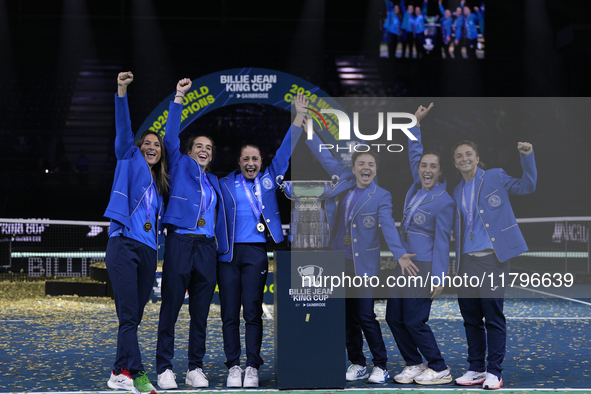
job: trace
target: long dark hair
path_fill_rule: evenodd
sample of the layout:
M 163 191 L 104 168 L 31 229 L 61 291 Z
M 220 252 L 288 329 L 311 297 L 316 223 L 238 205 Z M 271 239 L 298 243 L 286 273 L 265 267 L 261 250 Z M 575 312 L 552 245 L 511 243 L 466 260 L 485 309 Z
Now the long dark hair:
M 455 153 L 457 148 L 462 145 L 466 145 L 472 148 L 474 151 L 477 157 L 479 157 L 478 147 L 476 143 L 475 143 L 471 141 L 466 140 L 459 142 L 453 147 L 452 152 L 452 159 L 455 163 Z M 486 165 L 480 160 L 477 166 L 483 169 L 486 169 Z
M 160 144 L 161 150 L 161 155 L 160 159 L 157 163 L 152 166 L 151 171 L 154 177 L 160 195 L 165 195 L 168 193 L 170 186 L 168 180 L 167 166 L 166 155 L 166 149 L 163 140 L 162 136 L 156 132 L 148 129 L 143 132 L 139 138 L 135 141 L 135 146 L 141 147 L 147 135 L 152 134 L 156 136 Z
M 193 134 L 188 137 L 185 143 L 185 153 L 188 155 L 191 150 L 192 150 L 194 143 L 195 140 L 200 137 L 204 137 L 210 140 L 212 147 L 211 159 L 204 170 L 206 172 L 210 171 L 211 169 L 211 163 L 213 160 L 215 156 L 216 148 L 214 140 L 209 135 L 197 133 L 198 134 Z

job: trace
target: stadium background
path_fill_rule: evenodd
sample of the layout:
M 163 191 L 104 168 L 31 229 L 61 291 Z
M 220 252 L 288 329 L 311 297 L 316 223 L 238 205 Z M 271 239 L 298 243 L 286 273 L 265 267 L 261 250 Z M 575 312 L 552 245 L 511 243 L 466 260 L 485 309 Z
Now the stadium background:
M 113 152 L 114 128 L 113 100 L 117 72 L 132 69 L 136 77 L 129 94 L 132 124 L 136 132 L 150 112 L 169 94 L 180 77 L 196 78 L 213 72 L 240 67 L 259 67 L 286 72 L 307 80 L 333 96 L 427 97 L 440 104 L 447 97 L 559 96 L 572 98 L 565 106 L 537 109 L 557 120 L 558 129 L 540 134 L 532 111 L 503 106 L 501 99 L 496 119 L 484 118 L 470 125 L 462 121 L 462 115 L 472 108 L 451 108 L 429 115 L 433 134 L 426 132 L 425 142 L 436 139 L 447 158 L 452 143 L 468 137 L 481 144 L 481 158 L 490 167 L 502 167 L 517 177 L 521 171 L 514 147 L 520 138 L 534 143 L 539 171 L 538 191 L 533 199 L 516 198 L 513 203 L 518 217 L 555 216 L 588 216 L 591 212 L 587 197 L 588 175 L 582 160 L 590 147 L 588 102 L 583 99 L 591 90 L 591 80 L 584 59 L 591 54 L 590 35 L 582 1 L 491 1 L 486 3 L 486 55 L 484 60 L 428 59 L 392 62 L 379 57 L 380 22 L 386 12 L 383 2 L 325 1 L 280 2 L 200 1 L 173 3 L 144 0 L 65 1 L 1 0 L 0 4 L 1 110 L 0 182 L 0 217 L 101 220 L 107 202 L 115 163 Z M 217 175 L 225 175 L 235 166 L 236 148 L 245 140 L 257 140 L 268 155 L 273 153 L 289 123 L 289 115 L 276 108 L 258 105 L 241 105 L 215 111 L 189 127 L 207 130 L 219 143 L 218 155 L 213 167 Z M 410 180 L 405 155 L 390 155 L 381 159 L 399 175 L 384 187 L 392 191 L 394 207 L 400 207 Z M 74 165 L 82 149 L 90 161 L 88 175 L 78 176 Z M 451 188 L 458 180 L 447 162 L 446 174 Z M 340 71 L 345 66 L 357 68 L 358 79 Z M 439 132 L 437 119 L 443 116 L 453 119 Z M 402 109 L 410 113 L 415 107 Z M 453 8 L 454 0 L 446 3 Z
M 502 167 L 513 176 L 522 174 L 515 148 L 518 139 L 534 143 L 539 174 L 538 190 L 533 195 L 511 199 L 517 217 L 591 216 L 587 159 L 591 140 L 588 130 L 591 81 L 586 60 L 591 54 L 588 4 L 575 0 L 486 0 L 486 44 L 485 59 L 454 61 L 434 58 L 393 62 L 379 57 L 380 26 L 386 10 L 382 0 L 358 1 L 314 0 L 287 2 L 268 1 L 168 2 L 153 0 L 50 1 L 34 0 L 0 0 L 0 161 L 0 218 L 41 218 L 69 220 L 103 221 L 115 167 L 113 98 L 117 72 L 131 69 L 136 77 L 129 91 L 132 126 L 136 132 L 150 112 L 170 93 L 180 77 L 197 78 L 214 72 L 241 67 L 260 67 L 289 73 L 312 83 L 333 96 L 425 97 L 400 111 L 410 112 L 431 100 L 437 105 L 425 122 L 425 142 L 442 147 L 445 158 L 454 142 L 469 137 L 481 145 L 481 158 L 491 167 Z M 43 283 L 4 282 L 0 282 L 0 354 L 7 362 L 0 381 L 4 391 L 105 390 L 104 381 L 110 367 L 117 324 L 111 300 L 82 297 L 43 297 Z M 551 297 L 546 300 L 510 300 L 506 311 L 511 325 L 510 354 L 504 375 L 506 387 L 589 387 L 589 300 L 576 303 Z M 218 143 L 218 155 L 213 167 L 217 175 L 225 175 L 235 167 L 236 148 L 245 140 L 256 140 L 267 153 L 272 155 L 290 121 L 288 112 L 273 107 L 249 104 L 217 110 L 190 126 L 209 131 Z M 443 297 L 434 305 L 431 322 L 456 376 L 465 366 L 465 342 L 456 301 Z M 449 108 L 441 104 L 445 97 L 563 97 L 558 106 L 551 98 L 538 108 L 508 106 L 499 98 L 497 115 L 479 117 L 471 107 Z M 382 168 L 391 168 L 397 176 L 379 180 L 392 194 L 396 220 L 411 180 L 404 154 L 382 157 Z M 214 306 L 206 365 L 214 388 L 223 389 L 224 373 L 220 322 Z M 159 305 L 149 303 L 144 319 L 142 340 L 147 366 L 154 370 L 154 335 Z M 528 224 L 530 230 L 565 242 L 569 229 L 556 233 L 556 224 Z M 178 373 L 186 367 L 187 324 L 179 324 Z M 83 243 L 88 226 L 65 237 L 51 232 L 48 241 L 70 251 L 71 243 L 58 245 L 59 238 Z M 393 369 L 404 366 L 388 330 L 384 328 Z M 82 149 L 90 161 L 88 175 L 78 173 L 73 169 Z M 272 389 L 275 385 L 271 360 L 262 374 L 262 386 Z M 263 353 L 266 359 L 273 360 L 272 332 L 266 329 Z M 574 243 L 586 250 L 588 271 L 588 221 L 576 224 L 587 242 Z M 451 188 L 459 180 L 449 162 L 444 168 Z M 283 224 L 289 222 L 289 203 L 282 197 Z M 464 114 L 469 112 L 478 120 L 466 125 Z M 358 76 L 347 76 L 343 68 L 355 69 Z M 384 303 L 377 305 L 378 316 L 383 319 Z M 184 309 L 180 320 L 186 323 L 188 315 Z M 367 385 L 360 383 L 348 387 L 364 389 Z M 553 263 L 541 270 L 557 270 Z M 460 1 L 448 0 L 451 9 Z M 0 242 L 3 254 L 9 250 Z

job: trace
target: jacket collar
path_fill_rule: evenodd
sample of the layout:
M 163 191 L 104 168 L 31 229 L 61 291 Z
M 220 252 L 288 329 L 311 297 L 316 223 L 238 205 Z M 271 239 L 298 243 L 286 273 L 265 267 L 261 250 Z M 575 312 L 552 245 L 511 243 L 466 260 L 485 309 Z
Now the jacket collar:
M 446 179 L 443 177 L 439 177 L 439 185 L 434 186 L 428 193 L 424 200 L 420 205 L 422 205 L 432 201 L 436 197 L 440 196 L 446 192 L 447 186 Z M 408 200 L 422 187 L 422 183 L 415 183 L 412 188 L 410 193 L 407 196 L 405 203 L 405 210 L 411 208 L 407 205 L 409 204 Z
M 477 170 L 473 180 L 480 179 L 478 180 L 482 181 L 482 178 L 485 173 L 485 172 L 482 168 L 478 167 L 477 166 Z M 464 186 L 466 182 L 464 178 L 462 177 L 461 185 L 462 187 Z
M 353 208 L 355 211 L 354 218 L 357 214 L 366 203 L 371 199 L 371 195 L 372 195 L 376 192 L 377 188 L 377 186 L 373 180 L 368 187 L 364 189 L 361 195 Z

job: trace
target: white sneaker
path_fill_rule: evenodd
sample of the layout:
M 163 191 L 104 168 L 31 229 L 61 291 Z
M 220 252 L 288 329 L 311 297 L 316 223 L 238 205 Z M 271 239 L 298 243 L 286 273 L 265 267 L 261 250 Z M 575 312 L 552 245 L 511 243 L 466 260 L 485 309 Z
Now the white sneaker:
M 493 389 L 498 389 L 503 386 L 503 382 L 502 377 L 499 381 L 499 378 L 495 375 L 487 372 L 486 375 L 486 379 L 483 383 L 483 388 L 486 389 L 492 390 Z
M 368 380 L 368 383 L 375 383 L 377 384 L 382 383 L 386 383 L 389 378 L 389 374 L 388 371 L 376 366 L 377 367 L 374 367 L 370 376 Z
M 437 372 L 430 368 L 428 368 L 419 375 L 414 378 L 414 382 L 418 384 L 426 385 L 445 384 L 452 382 L 451 370 L 448 366 L 448 368 L 442 371 Z
M 227 382 L 226 386 L 229 388 L 233 388 L 242 387 L 242 370 L 240 366 L 236 365 L 229 369 L 228 373 Z
M 481 384 L 486 380 L 487 374 L 486 372 L 478 372 L 469 370 L 463 375 L 459 378 L 456 379 L 456 384 L 461 385 L 469 386 L 470 385 L 477 385 Z
M 422 363 L 416 365 L 406 366 L 401 373 L 394 376 L 394 381 L 398 383 L 405 384 L 413 383 L 415 377 L 421 374 L 427 368 L 426 364 Z
M 258 370 L 256 368 L 249 366 L 247 366 L 245 370 L 245 375 L 243 385 L 244 388 L 258 388 L 259 386 Z
M 111 373 L 110 379 L 106 382 L 111 389 L 120 389 L 129 390 L 134 387 L 132 378 L 128 370 L 123 367 L 120 374 L 114 374 L 114 370 Z
M 362 379 L 366 379 L 369 375 L 365 366 L 363 366 L 356 364 L 351 364 L 347 370 L 346 375 L 346 380 L 349 381 L 353 381 Z
M 158 378 L 157 383 L 160 388 L 164 390 L 174 389 L 178 388 L 175 375 L 171 369 L 166 369 L 163 373 L 159 374 L 158 373 Z
M 187 371 L 185 383 L 195 388 L 205 388 L 209 386 L 209 382 L 201 368 L 196 368 L 192 370 Z

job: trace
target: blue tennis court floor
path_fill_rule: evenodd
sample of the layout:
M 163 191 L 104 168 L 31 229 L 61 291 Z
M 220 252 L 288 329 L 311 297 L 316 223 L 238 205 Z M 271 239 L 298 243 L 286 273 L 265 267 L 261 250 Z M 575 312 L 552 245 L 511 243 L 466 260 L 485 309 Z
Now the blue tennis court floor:
M 2 364 L 0 378 L 0 392 L 110 392 L 106 384 L 114 357 L 117 328 L 117 321 L 113 302 L 109 299 L 84 297 L 45 297 L 21 298 L 3 303 L 0 309 L 0 357 Z M 575 389 L 580 392 L 591 392 L 591 298 L 572 298 L 564 294 L 560 295 L 533 293 L 536 298 L 518 298 L 525 290 L 516 289 L 509 292 L 505 305 L 508 332 L 507 353 L 503 366 L 504 391 L 525 392 L 532 390 Z M 467 367 L 467 349 L 462 321 L 455 296 L 445 296 L 434 301 L 429 323 L 438 341 L 439 346 L 454 378 L 464 373 Z M 204 361 L 204 370 L 210 381 L 209 391 L 226 391 L 225 382 L 227 371 L 224 362 L 219 306 L 212 305 L 208 326 L 207 351 Z M 139 333 L 144 364 L 152 381 L 156 384 L 155 355 L 159 303 L 148 303 Z M 273 305 L 266 305 L 262 354 L 265 363 L 260 369 L 260 391 L 274 390 L 276 386 L 273 359 Z M 180 392 L 195 391 L 183 383 L 188 362 L 186 358 L 189 316 L 184 304 L 177 325 L 174 367 Z M 346 391 L 387 391 L 410 390 L 414 393 L 456 391 L 467 392 L 466 388 L 450 385 L 427 387 L 397 384 L 391 381 L 382 385 L 373 385 L 363 382 L 347 383 Z M 384 320 L 386 301 L 378 300 L 375 308 L 381 325 L 389 355 L 388 368 L 391 375 L 401 370 L 404 364 L 391 333 Z M 591 285 L 588 289 L 578 289 L 577 294 L 591 294 Z M 366 347 L 369 368 L 371 356 Z

